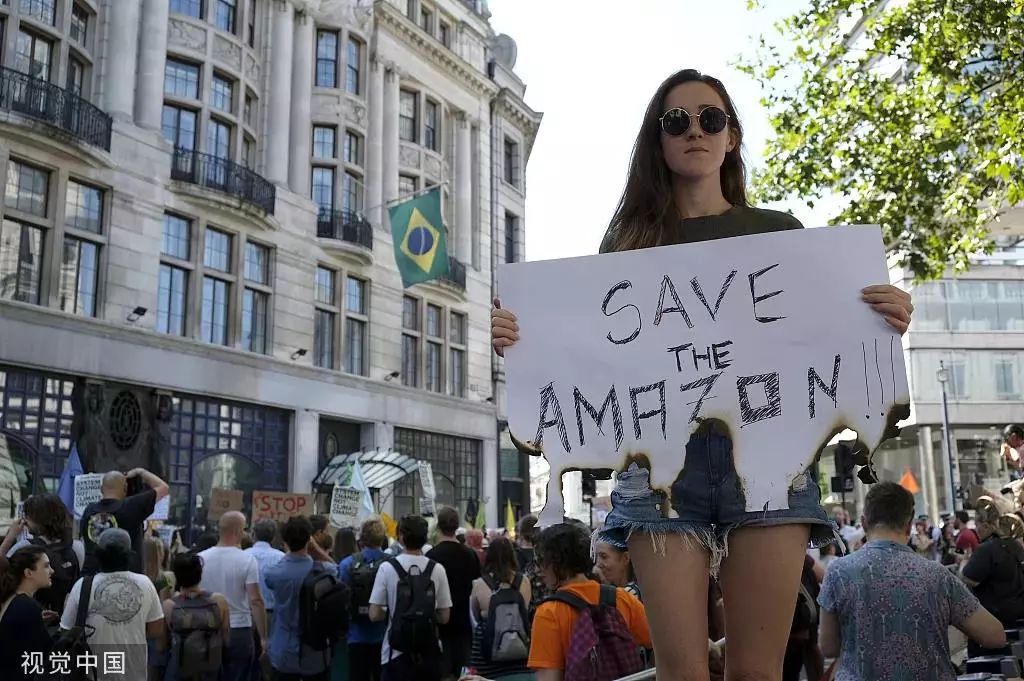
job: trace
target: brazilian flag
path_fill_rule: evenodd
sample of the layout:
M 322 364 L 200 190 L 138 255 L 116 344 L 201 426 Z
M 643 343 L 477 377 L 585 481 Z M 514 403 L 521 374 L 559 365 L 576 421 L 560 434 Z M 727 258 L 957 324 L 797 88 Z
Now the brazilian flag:
M 446 234 L 441 213 L 441 193 L 439 187 L 388 208 L 392 232 L 396 262 L 405 288 L 415 284 L 438 279 L 448 275 L 449 269 Z

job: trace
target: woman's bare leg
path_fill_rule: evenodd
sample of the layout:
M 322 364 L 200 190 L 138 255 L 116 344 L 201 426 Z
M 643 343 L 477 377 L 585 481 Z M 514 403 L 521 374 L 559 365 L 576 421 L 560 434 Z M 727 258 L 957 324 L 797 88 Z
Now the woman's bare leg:
M 644 599 L 644 603 L 654 645 L 658 681 L 705 681 L 709 678 L 707 636 L 707 602 L 710 553 L 696 542 L 671 533 L 666 539 L 664 553 L 654 546 L 649 535 L 636 533 L 629 540 L 630 555 Z
M 810 532 L 809 525 L 783 525 L 757 528 L 738 528 L 729 534 L 728 554 L 721 567 L 720 579 L 724 597 L 726 617 L 726 681 L 780 681 L 785 651 L 793 619 L 800 576 Z

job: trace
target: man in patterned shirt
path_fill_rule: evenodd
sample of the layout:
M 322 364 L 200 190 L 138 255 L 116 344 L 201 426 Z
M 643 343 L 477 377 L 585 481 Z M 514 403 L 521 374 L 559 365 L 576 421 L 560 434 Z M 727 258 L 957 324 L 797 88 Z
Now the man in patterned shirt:
M 893 481 L 874 484 L 866 498 L 862 524 L 869 540 L 860 551 L 830 563 L 818 600 L 821 607 L 820 644 L 825 657 L 840 657 L 835 681 L 856 681 L 862 679 L 900 679 L 904 681 L 955 681 L 956 673 L 949 658 L 948 627 L 953 625 L 984 647 L 997 648 L 1006 644 L 1003 625 L 983 607 L 962 581 L 938 563 L 919 556 L 907 544 L 914 513 L 914 496 Z

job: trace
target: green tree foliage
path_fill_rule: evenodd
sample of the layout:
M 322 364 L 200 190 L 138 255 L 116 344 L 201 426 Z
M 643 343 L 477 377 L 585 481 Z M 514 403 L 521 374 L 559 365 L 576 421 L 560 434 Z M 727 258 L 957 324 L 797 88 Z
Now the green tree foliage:
M 985 226 L 1003 211 L 1024 201 L 1024 0 L 810 0 L 805 10 L 778 22 L 772 35 L 761 38 L 759 50 L 745 57 L 741 67 L 762 83 L 774 133 L 765 151 L 766 165 L 754 180 L 759 199 L 771 201 L 797 195 L 811 204 L 825 194 L 841 195 L 845 207 L 835 218 L 836 222 L 882 224 L 887 247 L 919 277 L 939 276 L 947 265 L 964 270 L 971 254 L 991 247 Z M 751 11 L 771 0 L 748 0 Z

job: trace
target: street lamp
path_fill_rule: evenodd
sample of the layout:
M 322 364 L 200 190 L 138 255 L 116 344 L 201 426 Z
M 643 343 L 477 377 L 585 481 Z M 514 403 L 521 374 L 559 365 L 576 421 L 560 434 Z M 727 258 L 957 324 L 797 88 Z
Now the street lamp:
M 948 403 L 946 386 L 949 379 L 949 371 L 945 368 L 944 361 L 940 360 L 940 367 L 936 374 L 941 390 L 942 399 L 943 437 L 943 448 L 947 462 L 947 474 L 951 491 L 951 503 L 954 511 L 960 510 L 960 500 L 957 492 L 960 482 L 959 462 L 954 460 L 950 439 L 950 431 L 948 411 Z

